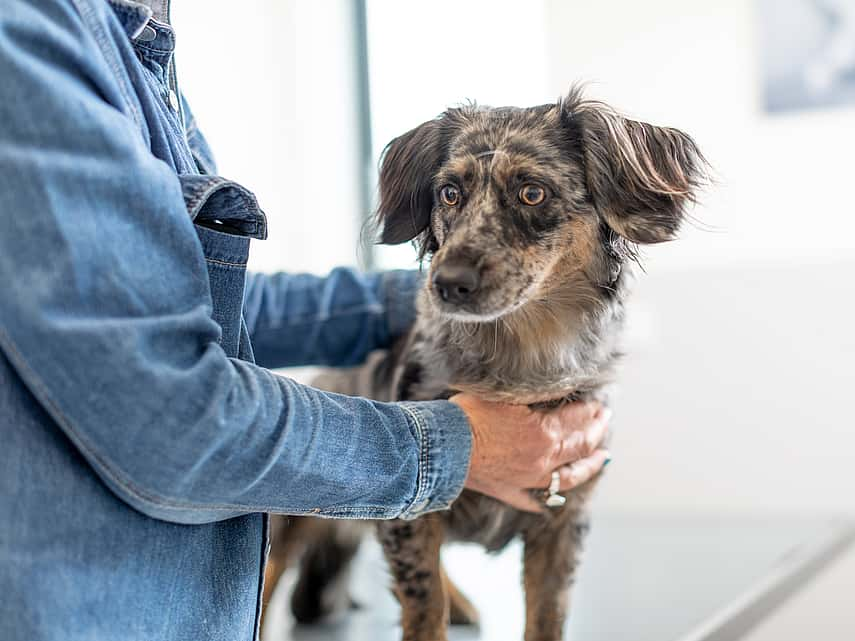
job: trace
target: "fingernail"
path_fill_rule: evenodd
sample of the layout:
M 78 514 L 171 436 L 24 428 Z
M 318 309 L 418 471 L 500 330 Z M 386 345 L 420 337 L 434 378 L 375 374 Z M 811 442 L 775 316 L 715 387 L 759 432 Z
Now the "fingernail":
M 608 466 L 612 459 L 611 456 L 608 456 L 605 460 L 602 467 L 604 468 L 607 466 Z
M 613 413 L 612 409 L 608 407 L 605 407 L 603 411 L 602 416 L 604 421 L 608 422 L 611 417 Z

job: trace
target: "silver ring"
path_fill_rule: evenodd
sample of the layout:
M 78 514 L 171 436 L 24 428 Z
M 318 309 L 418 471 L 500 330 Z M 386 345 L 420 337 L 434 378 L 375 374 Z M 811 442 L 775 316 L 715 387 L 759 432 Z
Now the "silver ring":
M 554 470 L 551 475 L 550 484 L 547 491 L 547 496 L 545 500 L 545 505 L 548 507 L 560 507 L 564 505 L 566 501 L 566 498 L 558 493 L 560 486 L 560 474 L 558 470 Z

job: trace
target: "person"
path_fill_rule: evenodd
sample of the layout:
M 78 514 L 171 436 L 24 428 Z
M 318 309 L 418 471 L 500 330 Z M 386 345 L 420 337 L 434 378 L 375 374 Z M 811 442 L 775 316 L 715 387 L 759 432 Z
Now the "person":
M 357 365 L 371 350 L 386 347 L 411 324 L 418 273 L 403 270 L 368 275 L 337 268 L 329 276 L 245 274 L 250 238 L 265 237 L 265 218 L 250 191 L 217 175 L 210 151 L 177 87 L 167 0 L 5 0 L 0 7 L 0 295 L 0 486 L 0 637 L 6 640 L 75 639 L 256 639 L 269 512 L 367 519 L 410 518 L 449 506 L 465 485 L 527 510 L 541 509 L 527 488 L 545 488 L 557 468 L 564 490 L 597 475 L 608 454 L 600 447 L 608 416 L 596 406 L 575 404 L 546 414 L 460 395 L 448 401 L 385 403 L 322 392 L 271 372 L 268 368 L 308 364 Z

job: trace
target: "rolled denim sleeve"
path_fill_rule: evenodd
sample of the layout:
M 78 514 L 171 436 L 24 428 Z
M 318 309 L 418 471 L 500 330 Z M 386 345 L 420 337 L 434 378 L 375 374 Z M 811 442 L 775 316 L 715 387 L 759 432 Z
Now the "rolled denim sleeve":
M 372 350 L 388 347 L 394 340 L 409 329 L 415 318 L 415 295 L 423 279 L 418 271 L 398 270 L 364 275 L 349 268 L 337 268 L 325 277 L 303 274 L 250 274 L 247 279 L 244 313 L 257 363 L 271 368 L 310 365 L 349 366 L 361 363 Z
M 467 477 L 471 446 L 471 433 L 467 419 L 462 410 L 455 404 L 443 400 L 437 401 L 400 403 L 409 414 L 415 427 L 420 445 L 419 468 L 419 483 L 413 502 L 401 513 L 401 518 L 414 518 L 426 512 L 447 508 L 459 495 Z
M 409 404 L 382 403 L 328 393 L 299 384 L 259 366 L 228 357 L 218 343 L 221 328 L 213 321 L 211 292 L 201 247 L 186 210 L 178 179 L 168 165 L 152 155 L 136 121 L 127 110 L 126 87 L 119 86 L 93 38 L 69 3 L 57 2 L 34 4 L 13 1 L 0 10 L 0 281 L 0 350 L 46 414 L 45 429 L 61 429 L 96 473 L 120 498 L 149 516 L 181 523 L 210 522 L 249 512 L 305 513 L 348 518 L 409 517 L 446 506 L 461 490 L 466 474 L 472 437 L 461 409 L 445 401 Z M 394 331 L 395 322 L 373 319 L 375 338 Z M 0 412 L 0 425 L 16 418 Z

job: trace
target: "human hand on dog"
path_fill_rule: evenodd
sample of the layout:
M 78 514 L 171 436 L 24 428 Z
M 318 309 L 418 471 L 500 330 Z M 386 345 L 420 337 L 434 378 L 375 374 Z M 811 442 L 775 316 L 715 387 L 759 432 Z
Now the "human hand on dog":
M 609 452 L 601 447 L 606 435 L 611 411 L 594 402 L 587 403 L 575 402 L 549 412 L 536 411 L 524 406 L 485 401 L 466 393 L 460 393 L 450 399 L 465 411 L 472 430 L 472 447 L 469 470 L 465 487 L 495 498 L 521 510 L 541 513 L 545 506 L 531 495 L 530 489 L 547 489 L 554 469 L 560 472 L 560 492 L 578 487 L 598 474 L 609 457 Z

